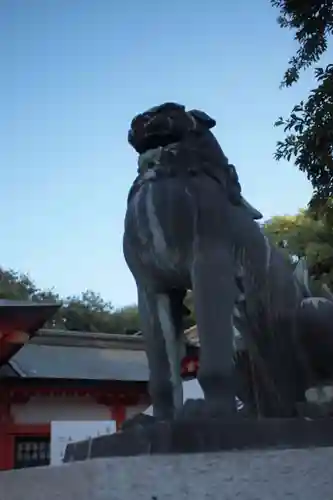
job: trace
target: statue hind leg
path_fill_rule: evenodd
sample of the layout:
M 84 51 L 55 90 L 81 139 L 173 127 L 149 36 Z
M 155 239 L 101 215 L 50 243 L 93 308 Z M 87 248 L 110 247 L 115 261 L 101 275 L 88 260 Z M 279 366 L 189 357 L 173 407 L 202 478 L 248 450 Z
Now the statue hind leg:
M 200 340 L 200 366 L 198 376 L 199 381 L 205 396 L 205 406 L 208 412 L 213 414 L 230 415 L 236 411 L 236 399 L 234 356 L 234 350 L 232 316 L 237 293 L 234 275 L 234 263 L 232 255 L 225 249 L 219 248 L 215 250 L 199 249 L 195 257 L 192 272 L 192 283 L 194 295 L 195 312 Z
M 182 314 L 182 310 L 178 305 L 178 297 L 167 294 L 159 294 L 138 286 L 138 305 L 143 335 L 145 340 L 150 375 L 149 388 L 155 417 L 159 419 L 172 419 L 177 411 L 183 406 L 183 389 L 180 369 L 181 365 L 183 335 L 182 337 L 180 330 L 181 318 L 177 315 Z

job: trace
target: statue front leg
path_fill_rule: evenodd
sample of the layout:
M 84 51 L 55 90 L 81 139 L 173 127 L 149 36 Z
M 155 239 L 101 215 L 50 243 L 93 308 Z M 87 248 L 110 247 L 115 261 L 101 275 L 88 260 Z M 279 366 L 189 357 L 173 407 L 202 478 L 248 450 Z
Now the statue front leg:
M 138 305 L 142 331 L 145 340 L 150 376 L 149 383 L 149 387 L 153 408 L 154 417 L 161 419 L 170 419 L 174 417 L 175 411 L 181 408 L 183 404 L 183 392 L 181 375 L 180 370 L 180 359 L 181 355 L 180 346 L 180 340 L 177 336 L 177 332 L 172 310 L 170 297 L 166 294 L 157 294 L 139 286 L 138 289 Z
M 221 249 L 205 251 L 201 249 L 195 257 L 192 272 L 192 281 L 194 296 L 195 311 L 200 341 L 200 366 L 198 378 L 205 397 L 205 406 L 209 412 L 227 416 L 236 413 L 236 397 L 234 358 L 234 352 L 232 314 L 237 294 L 234 275 L 234 264 L 231 252 Z

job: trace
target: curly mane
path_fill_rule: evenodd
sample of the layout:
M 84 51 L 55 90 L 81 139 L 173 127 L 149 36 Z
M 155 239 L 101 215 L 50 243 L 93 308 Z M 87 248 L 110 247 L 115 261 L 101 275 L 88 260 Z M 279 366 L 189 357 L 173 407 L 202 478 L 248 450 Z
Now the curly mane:
M 190 132 L 182 141 L 163 147 L 159 147 L 141 154 L 138 159 L 138 175 L 133 184 L 129 194 L 128 201 L 140 186 L 144 183 L 158 180 L 159 178 L 193 176 L 204 175 L 208 176 L 217 182 L 226 194 L 230 202 L 235 205 L 241 205 L 242 201 L 241 188 L 237 172 L 235 166 L 229 163 L 214 135 L 209 131 L 199 132 Z

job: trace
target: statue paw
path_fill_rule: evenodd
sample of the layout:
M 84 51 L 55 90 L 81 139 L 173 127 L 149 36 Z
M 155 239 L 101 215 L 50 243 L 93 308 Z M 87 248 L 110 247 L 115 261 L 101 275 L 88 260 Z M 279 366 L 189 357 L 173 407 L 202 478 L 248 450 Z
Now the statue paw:
M 176 419 L 217 419 L 234 417 L 238 415 L 236 405 L 230 405 L 224 404 L 220 402 L 213 403 L 209 403 L 203 399 L 190 399 L 185 402 L 183 407 L 176 415 Z
M 324 417 L 333 415 L 333 386 L 332 382 L 310 388 L 309 387 L 305 393 L 305 402 L 298 404 L 298 410 L 301 415 L 305 417 L 312 418 Z
M 184 404 L 182 408 L 176 412 L 175 419 L 186 419 L 201 418 L 205 416 L 206 408 L 204 399 L 188 399 Z
M 156 422 L 156 418 L 152 416 L 141 413 L 140 413 L 122 423 L 121 430 L 125 431 L 137 428 L 145 428 L 155 423 Z

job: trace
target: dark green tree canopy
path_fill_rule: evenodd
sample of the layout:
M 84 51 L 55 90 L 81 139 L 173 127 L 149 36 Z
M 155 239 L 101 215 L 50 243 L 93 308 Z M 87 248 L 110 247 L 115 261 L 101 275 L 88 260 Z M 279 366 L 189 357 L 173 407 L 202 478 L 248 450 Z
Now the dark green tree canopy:
M 279 10 L 278 22 L 281 27 L 290 29 L 295 32 L 295 39 L 298 43 L 298 48 L 295 55 L 291 57 L 288 68 L 285 73 L 281 86 L 290 86 L 299 79 L 301 70 L 305 69 L 318 62 L 328 47 L 328 38 L 333 32 L 333 4 L 331 0 L 271 0 L 272 5 Z
M 327 199 L 333 195 L 333 64 L 329 64 L 326 68 L 318 67 L 314 68 L 317 85 L 310 93 L 308 99 L 296 105 L 287 119 L 280 117 L 276 123 L 277 126 L 283 126 L 286 136 L 284 140 L 278 142 L 275 156 L 277 160 L 283 159 L 294 160 L 297 167 L 302 171 L 306 173 L 314 188 L 314 194 L 312 205 L 314 209 L 325 204 Z M 278 23 L 281 27 L 290 29 L 294 32 L 298 47 L 295 55 L 290 58 L 289 65 L 282 80 L 281 87 L 288 87 L 297 82 L 301 75 L 301 71 L 309 68 L 319 62 L 321 57 L 327 49 L 329 38 L 333 31 L 333 0 L 271 0 L 272 5 L 279 9 Z

